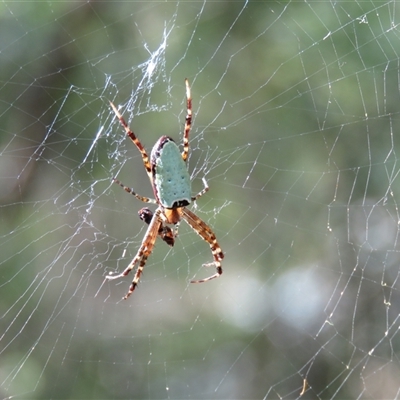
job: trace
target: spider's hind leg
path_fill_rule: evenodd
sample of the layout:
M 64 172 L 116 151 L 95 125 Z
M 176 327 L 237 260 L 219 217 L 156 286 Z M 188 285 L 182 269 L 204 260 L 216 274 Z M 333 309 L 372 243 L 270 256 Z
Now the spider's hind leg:
M 185 124 L 183 138 L 183 147 L 184 149 L 182 153 L 182 158 L 185 162 L 187 160 L 189 153 L 189 136 L 191 128 L 192 122 L 192 103 L 191 92 L 189 83 L 187 79 L 185 79 L 186 95 L 187 114 L 185 120 Z
M 139 140 L 126 122 L 125 120 L 114 104 L 110 101 L 110 104 L 115 114 L 119 120 L 124 129 L 126 133 L 135 145 L 140 152 L 142 156 L 143 163 L 150 180 L 152 175 L 151 170 L 151 165 L 149 159 L 149 158 L 145 149 Z

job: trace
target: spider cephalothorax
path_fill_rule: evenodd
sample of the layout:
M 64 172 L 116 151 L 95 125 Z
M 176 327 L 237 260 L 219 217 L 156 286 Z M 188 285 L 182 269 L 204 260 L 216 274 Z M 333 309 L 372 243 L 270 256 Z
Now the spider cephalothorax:
M 123 299 L 128 298 L 137 286 L 145 264 L 154 247 L 157 235 L 169 245 L 174 246 L 176 231 L 170 228 L 168 224 L 177 226 L 181 219 L 185 220 L 199 236 L 209 243 L 214 261 L 204 266 L 216 265 L 216 273 L 204 279 L 191 281 L 193 283 L 205 282 L 218 277 L 222 274 L 221 261 L 224 255 L 211 228 L 186 207 L 207 192 L 209 188 L 205 179 L 203 177 L 204 189 L 195 196 L 191 196 L 191 182 L 186 163 L 189 152 L 189 136 L 192 118 L 192 103 L 189 83 L 186 78 L 187 112 L 183 137 L 183 150 L 182 154 L 173 139 L 167 136 L 162 136 L 156 143 L 151 152 L 150 160 L 143 146 L 125 121 L 114 104 L 110 102 L 111 106 L 126 132 L 141 153 L 144 165 L 153 189 L 155 200 L 138 195 L 114 177 L 114 181 L 141 201 L 158 205 L 154 215 L 149 208 L 142 208 L 139 212 L 139 217 L 149 225 L 144 238 L 136 255 L 126 269 L 118 275 L 109 275 L 105 278 L 109 280 L 120 278 L 129 274 L 137 262 L 140 262 L 128 292 Z

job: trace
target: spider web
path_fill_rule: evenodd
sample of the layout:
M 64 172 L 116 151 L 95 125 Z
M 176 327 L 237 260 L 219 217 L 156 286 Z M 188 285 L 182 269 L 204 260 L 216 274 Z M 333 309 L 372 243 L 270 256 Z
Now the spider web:
M 0 373 L 0 398 L 309 398 L 400 398 L 399 173 L 397 149 L 400 118 L 399 7 L 396 1 L 185 2 L 2 2 L 0 7 L 1 119 L 0 154 L 0 286 L 1 290 Z M 153 195 L 139 152 L 126 136 L 108 104 L 115 102 L 147 150 L 165 133 L 181 143 L 185 113 L 185 77 L 191 82 L 194 118 L 190 141 L 189 169 L 195 194 L 202 188 L 202 178 L 206 177 L 211 190 L 189 207 L 212 227 L 225 254 L 222 278 L 194 286 L 189 281 L 210 275 L 202 265 L 213 260 L 209 247 L 183 222 L 173 249 L 159 240 L 147 263 L 140 284 L 131 297 L 123 302 L 133 275 L 105 283 L 105 275 L 122 271 L 134 256 L 147 229 L 136 213 L 144 205 L 110 181 L 115 176 L 143 196 Z

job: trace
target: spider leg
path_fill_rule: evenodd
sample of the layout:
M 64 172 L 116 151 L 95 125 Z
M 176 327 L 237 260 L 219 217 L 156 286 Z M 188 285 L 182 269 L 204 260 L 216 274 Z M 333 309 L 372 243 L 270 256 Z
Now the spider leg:
M 183 139 L 183 148 L 182 157 L 184 161 L 186 161 L 188 157 L 189 151 L 189 134 L 191 129 L 192 119 L 192 101 L 190 87 L 189 83 L 187 79 L 185 79 L 187 108 L 187 114 L 185 119 L 185 123 Z
M 192 212 L 186 208 L 182 206 L 181 213 L 182 217 L 202 239 L 209 243 L 214 260 L 213 262 L 208 264 L 204 264 L 204 266 L 208 266 L 215 265 L 216 269 L 216 273 L 206 278 L 199 280 L 192 280 L 191 283 L 202 283 L 218 277 L 222 274 L 223 270 L 222 271 L 221 260 L 225 257 L 218 243 L 215 235 L 209 226 Z
M 148 257 L 151 253 L 154 247 L 159 229 L 162 222 L 160 216 L 162 209 L 158 208 L 155 213 L 147 230 L 145 236 L 139 249 L 137 253 L 131 262 L 124 271 L 117 275 L 110 275 L 106 276 L 106 280 L 112 280 L 121 278 L 128 275 L 138 261 L 139 261 L 139 264 L 131 284 L 128 293 L 122 299 L 127 299 L 132 293 L 135 289 L 139 281 Z
M 144 197 L 139 195 L 130 188 L 124 185 L 122 182 L 115 178 L 113 178 L 113 182 L 121 186 L 126 192 L 131 194 L 137 198 L 139 200 L 143 202 L 157 204 L 156 200 L 150 198 Z
M 209 190 L 209 187 L 205 178 L 203 177 L 202 179 L 204 187 L 197 195 L 191 198 L 192 201 L 195 201 L 203 195 Z
M 158 233 L 158 234 L 164 242 L 165 242 L 170 246 L 172 247 L 174 245 L 176 233 L 174 233 L 172 229 L 163 223 L 162 222 L 159 228 Z M 153 217 L 153 213 L 149 208 L 145 207 L 146 208 L 143 208 L 138 211 L 139 217 L 144 222 L 149 225 L 150 224 Z
M 121 124 L 132 141 L 140 152 L 143 160 L 144 166 L 151 181 L 152 181 L 151 165 L 147 154 L 145 149 L 139 140 L 134 133 L 130 128 L 114 104 L 110 101 L 110 104 L 114 112 L 118 118 Z

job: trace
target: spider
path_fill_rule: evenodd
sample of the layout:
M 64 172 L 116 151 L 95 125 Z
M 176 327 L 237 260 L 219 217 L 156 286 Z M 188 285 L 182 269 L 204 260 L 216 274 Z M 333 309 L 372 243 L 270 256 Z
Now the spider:
M 186 163 L 189 155 L 189 136 L 192 120 L 192 102 L 189 82 L 185 78 L 187 111 L 183 135 L 183 150 L 181 154 L 177 145 L 171 137 L 163 136 L 157 141 L 152 150 L 149 158 L 144 147 L 124 119 L 114 104 L 110 102 L 112 109 L 129 137 L 142 155 L 143 163 L 153 189 L 155 199 L 140 196 L 132 189 L 126 186 L 116 178 L 112 180 L 121 186 L 124 190 L 143 202 L 155 204 L 158 206 L 154 214 L 149 208 L 142 208 L 139 212 L 139 217 L 149 225 L 145 235 L 134 258 L 124 271 L 117 275 L 107 275 L 105 279 L 110 280 L 126 277 L 138 262 L 137 268 L 128 292 L 122 299 L 127 299 L 135 289 L 139 281 L 148 257 L 152 252 L 158 236 L 169 245 L 173 247 L 177 231 L 177 226 L 182 219 L 186 221 L 197 234 L 210 245 L 211 250 L 214 261 L 203 266 L 215 266 L 216 273 L 206 278 L 198 280 L 192 280 L 191 283 L 202 283 L 218 277 L 223 273 L 221 262 L 224 255 L 211 228 L 191 211 L 185 207 L 210 190 L 204 177 L 203 179 L 204 188 L 196 196 L 191 196 L 191 182 Z M 168 225 L 174 225 L 176 229 L 171 229 Z

